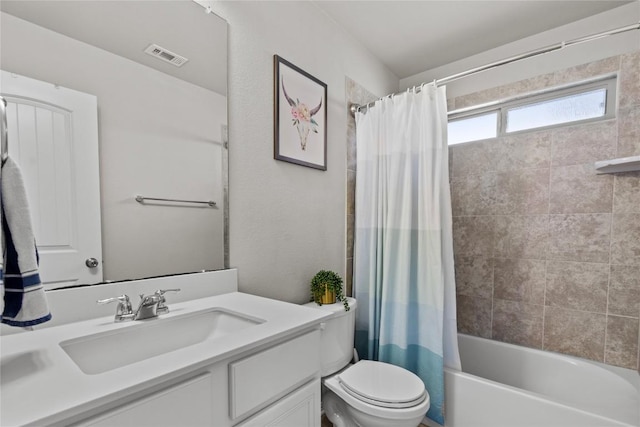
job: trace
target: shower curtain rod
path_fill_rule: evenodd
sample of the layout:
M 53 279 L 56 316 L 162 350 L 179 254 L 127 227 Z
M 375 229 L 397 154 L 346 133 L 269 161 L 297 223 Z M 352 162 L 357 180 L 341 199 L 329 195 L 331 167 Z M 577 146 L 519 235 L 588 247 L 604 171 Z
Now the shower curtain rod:
M 455 74 L 439 79 L 434 80 L 435 85 L 438 86 L 447 83 L 497 67 L 547 53 L 562 49 L 569 46 L 586 42 L 621 33 L 634 30 L 640 30 L 640 22 L 634 24 L 591 35 L 558 43 L 511 57 L 474 68 Z M 362 109 L 374 106 L 376 101 L 364 105 L 360 105 L 353 103 L 349 107 L 351 115 L 353 116 Z M 419 91 L 424 84 L 414 87 Z M 403 93 L 404 91 L 395 93 L 398 94 Z M 393 95 L 387 95 L 381 99 Z

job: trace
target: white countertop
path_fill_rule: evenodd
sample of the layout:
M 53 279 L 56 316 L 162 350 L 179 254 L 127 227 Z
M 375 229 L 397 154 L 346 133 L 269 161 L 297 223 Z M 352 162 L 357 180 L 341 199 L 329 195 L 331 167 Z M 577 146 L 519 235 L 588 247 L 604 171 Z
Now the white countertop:
M 98 407 L 116 399 L 177 377 L 189 371 L 204 367 L 284 337 L 312 328 L 331 314 L 325 311 L 312 309 L 288 303 L 237 292 L 168 305 L 171 312 L 160 317 L 166 318 L 210 308 L 222 308 L 264 320 L 262 323 L 219 338 L 208 340 L 103 373 L 92 375 L 84 374 L 59 345 L 63 341 L 92 334 L 126 328 L 137 322 L 114 323 L 113 316 L 105 317 L 19 334 L 0 337 L 1 366 L 0 379 L 0 424 L 4 427 L 20 425 L 47 425 Z

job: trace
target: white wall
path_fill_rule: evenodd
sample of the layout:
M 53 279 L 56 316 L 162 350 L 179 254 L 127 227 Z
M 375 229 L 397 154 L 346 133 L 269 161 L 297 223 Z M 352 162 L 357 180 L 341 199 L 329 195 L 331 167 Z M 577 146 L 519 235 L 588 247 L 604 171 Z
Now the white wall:
M 636 50 L 640 47 L 640 31 L 631 31 L 625 33 L 571 46 L 564 49 L 496 68 L 447 84 L 447 97 L 451 98 L 506 84 L 577 65 Z M 400 90 L 454 74 L 537 49 L 628 25 L 637 24 L 640 20 L 640 1 L 631 3 L 573 23 L 510 43 L 502 46 L 467 58 L 405 78 L 400 81 Z
M 104 276 L 107 281 L 223 267 L 223 222 L 221 174 L 221 125 L 226 123 L 226 97 L 156 71 L 126 59 L 2 13 L 1 67 L 8 71 L 95 95 L 98 99 L 101 180 Z M 197 200 L 212 199 L 220 204 L 220 209 L 142 206 L 133 200 L 136 194 L 154 197 L 172 197 Z
M 347 114 L 345 96 L 345 77 L 348 76 L 372 92 L 381 95 L 396 91 L 399 80 L 362 46 L 348 35 L 310 2 L 210 2 L 213 10 L 229 22 L 229 65 L 230 211 L 230 266 L 238 268 L 240 291 L 300 303 L 309 300 L 308 282 L 319 269 L 331 269 L 345 276 L 345 227 Z M 328 84 L 328 149 L 327 172 L 273 160 L 273 54 L 280 56 Z

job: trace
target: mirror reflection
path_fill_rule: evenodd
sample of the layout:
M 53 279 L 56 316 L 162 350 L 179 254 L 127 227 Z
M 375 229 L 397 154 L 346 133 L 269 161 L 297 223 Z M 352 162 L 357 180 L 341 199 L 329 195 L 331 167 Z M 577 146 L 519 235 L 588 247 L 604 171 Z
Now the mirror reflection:
M 1 1 L 1 20 L 0 93 L 8 100 L 9 155 L 19 164 L 25 181 L 40 258 L 40 275 L 47 289 L 78 285 L 226 268 L 227 215 L 226 76 L 227 22 L 193 1 Z M 136 201 L 136 195 L 151 199 Z

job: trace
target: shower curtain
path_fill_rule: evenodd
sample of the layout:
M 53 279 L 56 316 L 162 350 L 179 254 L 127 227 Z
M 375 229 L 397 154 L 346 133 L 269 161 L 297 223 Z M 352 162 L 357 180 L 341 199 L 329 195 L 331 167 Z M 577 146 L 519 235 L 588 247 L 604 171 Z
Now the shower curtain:
M 356 114 L 357 156 L 354 267 L 354 291 L 359 304 L 356 316 L 356 347 L 362 358 L 392 363 L 416 373 L 424 382 L 431 399 L 428 417 L 444 426 L 444 366 L 460 369 L 457 341 L 451 207 L 448 173 L 447 118 L 445 88 L 433 84 L 424 85 L 420 91 L 412 90 L 377 101 L 374 107 Z

